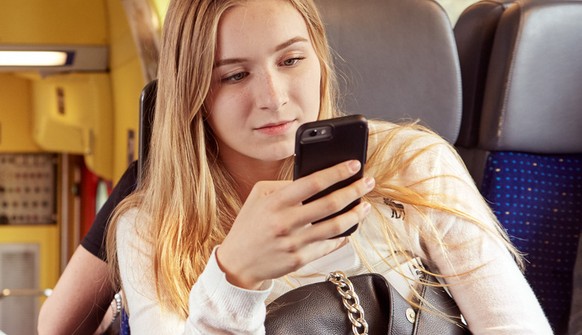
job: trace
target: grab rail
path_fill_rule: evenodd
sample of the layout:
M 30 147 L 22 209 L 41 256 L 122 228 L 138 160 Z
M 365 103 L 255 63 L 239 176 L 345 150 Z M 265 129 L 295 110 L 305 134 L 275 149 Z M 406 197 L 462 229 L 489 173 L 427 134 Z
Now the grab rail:
M 47 297 L 51 295 L 52 293 L 52 289 L 4 289 L 0 291 L 0 299 L 7 297 L 26 297 L 26 296 L 30 297 L 43 296 Z

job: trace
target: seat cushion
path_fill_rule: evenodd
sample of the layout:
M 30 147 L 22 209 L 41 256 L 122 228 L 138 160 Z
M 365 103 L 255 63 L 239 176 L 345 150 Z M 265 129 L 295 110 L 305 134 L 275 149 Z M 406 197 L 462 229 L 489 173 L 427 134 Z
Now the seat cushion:
M 507 230 L 512 241 L 525 256 L 527 261 L 525 274 L 555 330 L 564 329 L 568 317 L 572 294 L 573 273 L 582 222 L 582 154 L 572 155 L 539 155 L 516 152 L 498 152 L 491 152 L 488 158 L 481 191 L 485 198 L 491 202 L 491 206 L 501 223 Z

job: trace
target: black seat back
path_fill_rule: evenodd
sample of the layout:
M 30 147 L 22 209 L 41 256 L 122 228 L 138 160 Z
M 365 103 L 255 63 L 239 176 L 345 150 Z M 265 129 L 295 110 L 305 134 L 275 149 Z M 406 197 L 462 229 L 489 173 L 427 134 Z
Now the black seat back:
M 153 80 L 144 87 L 140 95 L 139 120 L 140 126 L 138 148 L 139 146 L 138 161 L 138 181 L 142 179 L 144 168 L 149 155 L 149 144 L 151 139 L 151 135 L 155 111 L 157 91 L 157 80 Z
M 455 25 L 454 30 L 461 70 L 462 82 L 463 107 L 461 127 L 456 145 L 465 148 L 474 148 L 478 140 L 478 131 L 481 115 L 485 85 L 495 34 L 502 14 L 513 0 L 484 0 L 475 3 L 463 11 Z

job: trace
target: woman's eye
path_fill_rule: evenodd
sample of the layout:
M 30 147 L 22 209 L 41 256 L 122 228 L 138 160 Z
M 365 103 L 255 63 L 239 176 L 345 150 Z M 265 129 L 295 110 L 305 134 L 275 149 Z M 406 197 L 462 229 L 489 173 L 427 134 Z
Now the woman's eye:
M 287 67 L 296 65 L 299 62 L 305 58 L 303 57 L 295 57 L 293 58 L 285 59 L 282 63 L 283 66 L 287 66 Z
M 240 72 L 233 75 L 223 78 L 222 82 L 236 82 L 240 81 L 246 77 L 247 75 L 248 77 L 248 72 Z

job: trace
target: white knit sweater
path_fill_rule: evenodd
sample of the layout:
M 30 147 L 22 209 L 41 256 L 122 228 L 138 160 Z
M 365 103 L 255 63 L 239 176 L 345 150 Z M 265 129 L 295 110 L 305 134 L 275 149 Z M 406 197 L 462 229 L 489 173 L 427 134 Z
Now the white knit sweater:
M 121 277 L 130 315 L 130 324 L 132 334 L 264 334 L 265 304 L 294 287 L 323 280 L 330 271 L 341 270 L 350 275 L 368 271 L 362 259 L 376 272 L 381 273 L 406 296 L 406 283 L 389 269 L 402 260 L 392 260 L 381 225 L 380 215 L 385 217 L 396 230 L 398 238 L 409 251 L 431 263 L 441 274 L 450 275 L 470 273 L 446 279 L 450 290 L 474 334 L 544 334 L 553 333 L 531 289 L 509 253 L 501 243 L 472 224 L 452 215 L 434 210 L 426 210 L 422 213 L 408 205 L 404 205 L 405 219 L 393 217 L 389 206 L 380 206 L 380 211 L 372 212 L 350 239 L 347 245 L 287 276 L 265 283 L 261 290 L 251 291 L 231 286 L 218 266 L 213 252 L 205 269 L 191 290 L 189 301 L 189 315 L 186 320 L 163 310 L 157 300 L 154 287 L 150 244 L 140 237 L 148 222 L 134 210 L 127 213 L 120 220 L 117 233 L 119 262 Z M 490 219 L 488 207 L 479 194 L 465 168 L 458 162 L 450 148 L 431 136 L 424 136 L 407 151 L 412 158 L 417 149 L 431 145 L 431 149 L 416 158 L 409 168 L 399 174 L 397 182 L 422 191 L 429 190 L 450 195 L 446 201 L 456 202 L 459 208 L 492 227 L 495 223 Z M 446 257 L 439 244 L 421 238 L 418 231 L 430 227 L 423 223 L 427 218 L 434 222 L 437 233 L 446 244 L 463 246 L 451 249 Z M 432 179 L 426 183 L 412 185 L 414 181 L 437 175 L 447 175 L 452 177 Z M 385 153 L 388 160 L 393 150 L 403 143 L 395 143 Z M 369 143 L 374 148 L 374 138 Z M 410 136 L 419 135 L 411 131 Z M 406 136 L 399 136 L 403 142 Z

